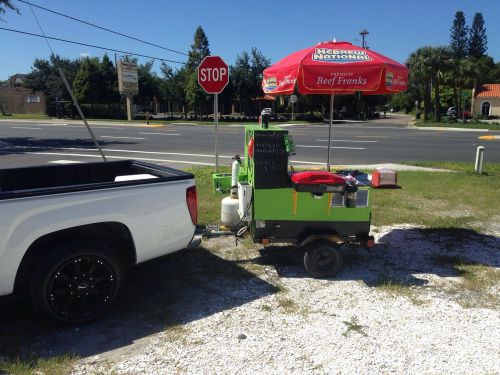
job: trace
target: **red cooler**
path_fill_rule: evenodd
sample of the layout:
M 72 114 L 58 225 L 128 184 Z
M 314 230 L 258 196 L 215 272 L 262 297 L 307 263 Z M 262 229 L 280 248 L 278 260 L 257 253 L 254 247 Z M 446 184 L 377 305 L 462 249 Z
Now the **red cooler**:
M 346 181 L 344 176 L 325 171 L 305 171 L 301 172 L 293 172 L 290 176 L 294 189 L 299 192 L 323 193 L 334 192 L 344 192 L 346 187 Z

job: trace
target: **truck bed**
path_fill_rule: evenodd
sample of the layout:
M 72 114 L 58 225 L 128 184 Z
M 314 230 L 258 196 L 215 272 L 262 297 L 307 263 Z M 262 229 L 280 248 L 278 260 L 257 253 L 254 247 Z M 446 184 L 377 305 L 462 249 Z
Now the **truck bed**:
M 89 190 L 123 186 L 150 184 L 172 181 L 195 179 L 192 174 L 171 168 L 133 160 L 120 161 L 81 163 L 62 165 L 47 165 L 0 170 L 0 200 L 23 197 Z

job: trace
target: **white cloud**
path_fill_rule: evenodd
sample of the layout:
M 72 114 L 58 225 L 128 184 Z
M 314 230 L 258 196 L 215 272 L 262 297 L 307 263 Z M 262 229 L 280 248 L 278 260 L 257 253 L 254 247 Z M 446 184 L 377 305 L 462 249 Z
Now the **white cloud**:
M 91 55 L 90 53 L 86 52 L 81 52 L 80 55 L 80 57 L 90 57 Z

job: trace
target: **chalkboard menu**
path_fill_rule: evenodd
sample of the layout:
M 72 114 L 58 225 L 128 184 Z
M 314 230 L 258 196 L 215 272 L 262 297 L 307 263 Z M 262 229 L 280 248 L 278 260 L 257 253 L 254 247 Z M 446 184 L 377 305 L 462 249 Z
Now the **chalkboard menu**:
M 254 180 L 255 188 L 260 189 L 265 189 L 282 188 L 290 186 L 290 180 L 288 174 L 288 156 L 285 145 L 285 132 L 281 131 L 263 131 L 256 130 L 254 133 Z

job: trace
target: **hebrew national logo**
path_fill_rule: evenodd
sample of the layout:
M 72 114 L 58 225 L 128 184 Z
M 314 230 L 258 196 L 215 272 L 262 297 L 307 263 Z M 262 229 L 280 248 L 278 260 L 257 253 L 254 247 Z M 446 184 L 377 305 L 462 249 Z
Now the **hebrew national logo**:
M 372 61 L 372 58 L 363 50 L 350 50 L 338 49 L 316 48 L 312 56 L 312 60 L 314 61 L 329 62 L 338 63 L 359 62 Z
M 263 80 L 265 90 L 273 90 L 277 88 L 277 82 L 276 77 L 270 77 L 268 78 Z
M 393 84 L 393 74 L 392 72 L 388 72 L 387 71 L 385 80 L 386 86 L 386 87 L 390 88 Z

